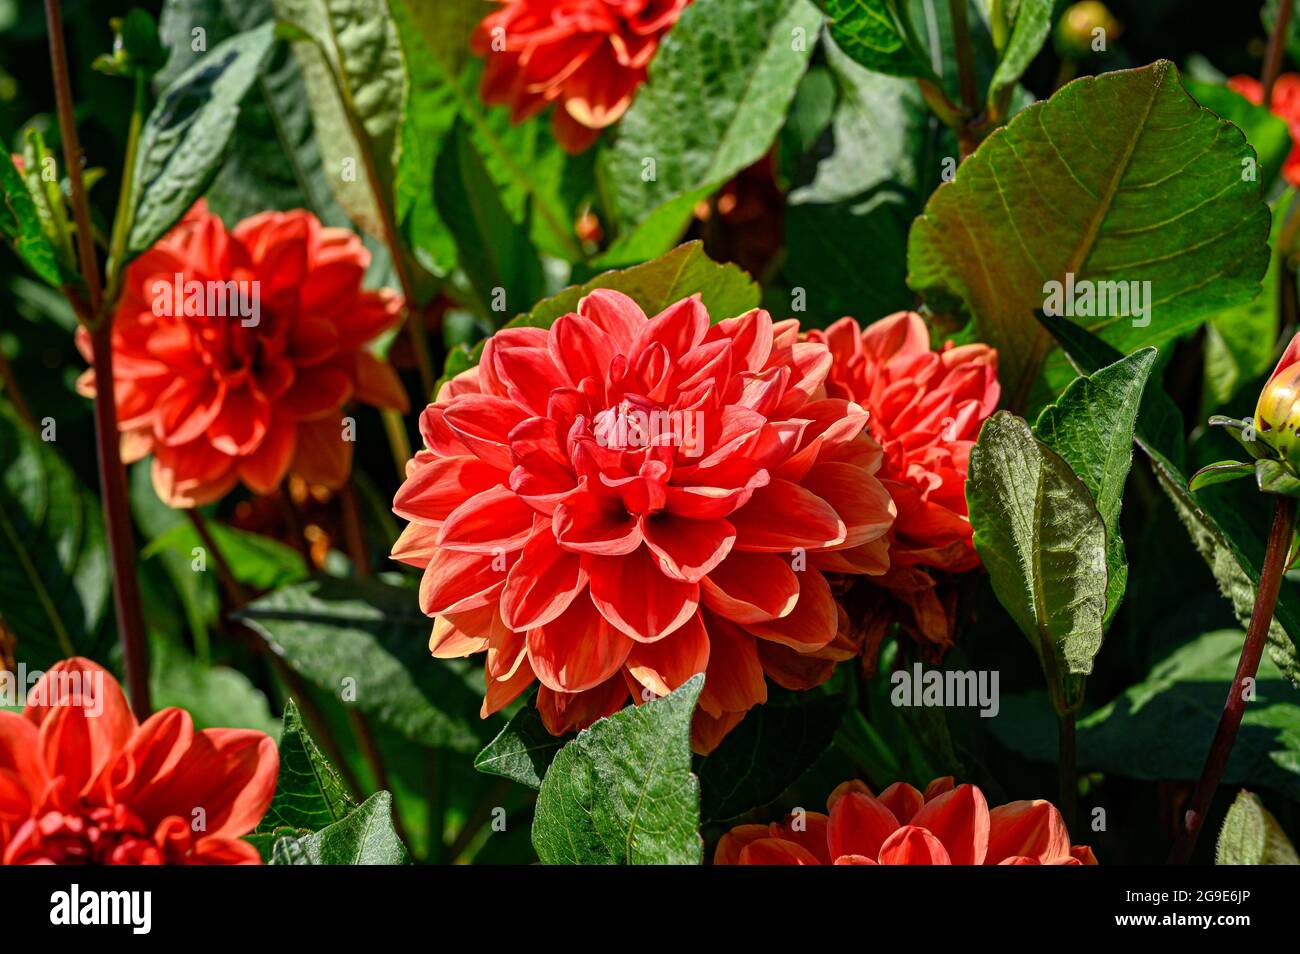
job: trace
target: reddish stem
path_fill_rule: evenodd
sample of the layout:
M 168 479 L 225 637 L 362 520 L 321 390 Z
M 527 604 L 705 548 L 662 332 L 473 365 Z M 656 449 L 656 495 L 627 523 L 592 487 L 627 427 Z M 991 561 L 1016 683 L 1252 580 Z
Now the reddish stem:
M 1290 24 L 1292 17 L 1294 0 L 1280 0 L 1277 18 L 1270 33 L 1261 82 L 1263 90 L 1263 102 L 1266 107 L 1271 107 L 1274 87 L 1280 72 Z
M 1295 525 L 1296 503 L 1294 498 L 1278 495 L 1276 499 L 1274 517 L 1260 578 L 1254 607 L 1237 669 L 1201 775 L 1184 818 L 1184 823 L 1169 857 L 1170 864 L 1185 864 L 1189 861 L 1206 818 L 1211 802 L 1228 762 L 1246 707 L 1246 679 L 1253 680 L 1257 672 L 1278 597 Z

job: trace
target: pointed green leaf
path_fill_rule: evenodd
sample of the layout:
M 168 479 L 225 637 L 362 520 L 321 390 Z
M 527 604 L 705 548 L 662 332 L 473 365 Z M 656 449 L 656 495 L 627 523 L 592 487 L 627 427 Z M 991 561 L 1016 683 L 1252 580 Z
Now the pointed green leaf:
M 1000 115 L 1005 113 L 1005 106 L 1017 82 L 1032 62 L 1042 47 L 1052 27 L 1054 0 L 1021 0 L 1016 6 L 1009 36 L 991 81 L 987 98 L 990 105 L 997 104 Z
M 511 779 L 534 789 L 539 789 L 550 764 L 566 742 L 565 738 L 553 736 L 542 723 L 536 708 L 530 705 L 521 709 L 489 744 L 475 757 L 474 766 L 478 771 Z
M 385 791 L 372 796 L 343 819 L 321 830 L 304 836 L 280 838 L 274 845 L 272 864 L 280 865 L 398 865 L 408 863 L 407 851 L 392 825 L 392 795 Z
M 223 41 L 174 80 L 163 93 L 142 128 L 134 182 L 135 214 L 127 245 L 128 258 L 141 254 L 163 236 L 191 207 L 217 175 L 234 130 L 242 100 L 263 71 L 274 41 L 274 25 L 268 23 Z
M 1127 564 L 1119 524 L 1122 496 L 1132 459 L 1135 424 L 1143 391 L 1158 352 L 1147 347 L 1088 376 L 1076 379 L 1054 404 L 1043 410 L 1034 428 L 1036 436 L 1060 455 L 1091 492 L 1106 528 L 1108 577 L 1106 622 L 1110 621 L 1124 594 L 1127 580 Z
M 1225 460 L 1203 467 L 1193 474 L 1189 482 L 1188 489 L 1194 491 L 1219 483 L 1229 482 L 1255 473 L 1255 465 L 1251 463 L 1229 460 Z
M 52 286 L 60 286 L 61 280 L 54 249 L 45 233 L 36 204 L 23 178 L 8 155 L 0 156 L 0 234 L 10 245 L 18 256 L 39 277 Z
M 1294 497 L 1300 497 L 1300 480 L 1288 468 L 1278 461 L 1269 459 L 1261 459 L 1256 462 L 1255 468 L 1257 479 L 1257 484 L 1261 492 Z
M 1256 795 L 1243 789 L 1238 794 L 1226 816 L 1217 841 L 1215 865 L 1300 865 L 1300 858 L 1281 826 Z
M 268 833 L 287 827 L 302 832 L 316 832 L 342 820 L 357 807 L 337 772 L 319 750 L 303 723 L 295 703 L 291 698 L 285 708 L 279 745 L 280 772 L 275 793 L 269 811 L 257 828 L 259 832 Z
M 927 51 L 918 38 L 917 26 L 912 19 L 912 2 L 897 0 L 817 0 L 830 22 L 830 33 L 835 42 L 858 63 L 873 71 L 906 78 L 936 79 L 936 75 Z
M 955 180 L 937 189 L 909 237 L 909 283 L 936 311 L 962 313 L 974 319 L 974 334 L 1000 351 L 1000 376 L 1011 407 L 1024 407 L 1052 339 L 1034 326 L 1034 313 L 1047 308 L 1054 282 L 1093 290 L 1092 304 L 1061 301 L 1062 312 L 1124 352 L 1173 339 L 1203 323 L 1213 312 L 1253 297 L 1268 266 L 1269 213 L 1260 196 L 1260 184 L 1243 179 L 1243 161 L 1256 156 L 1240 131 L 1202 108 L 1182 89 L 1174 65 L 1163 60 L 1148 67 L 1080 79 L 1018 114 L 1008 126 L 993 133 L 961 167 Z M 1142 309 L 1125 293 L 1135 291 Z
M 1004 411 L 995 414 L 984 423 L 976 446 L 971 451 L 966 493 L 976 547 L 998 597 L 1039 655 L 1057 707 L 1077 705 L 1078 677 L 1089 674 L 1103 637 L 1107 582 L 1106 535 L 1104 522 L 1087 488 L 1058 454 L 1036 439 L 1024 420 Z
M 544 864 L 700 864 L 703 846 L 699 834 L 699 783 L 691 771 L 690 725 L 705 677 L 697 674 L 667 697 L 622 710 L 584 730 L 556 756 L 542 783 L 535 810 L 532 839 L 539 858 Z

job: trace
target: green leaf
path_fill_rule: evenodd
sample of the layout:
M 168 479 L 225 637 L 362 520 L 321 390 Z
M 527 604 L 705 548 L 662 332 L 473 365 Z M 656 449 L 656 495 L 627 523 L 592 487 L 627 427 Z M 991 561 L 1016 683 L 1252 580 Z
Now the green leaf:
M 358 226 L 377 238 L 384 236 L 380 202 L 390 210 L 395 209 L 395 187 L 407 90 L 406 72 L 400 42 L 385 0 L 273 0 L 277 16 L 295 30 L 293 48 L 303 76 L 327 176 L 337 199 Z M 372 164 L 375 180 L 372 186 L 366 165 Z
M 1015 8 L 1014 19 L 1007 42 L 989 85 L 987 100 L 991 109 L 995 107 L 999 114 L 1004 114 L 1016 84 L 1037 55 L 1052 28 L 1054 0 L 1020 0 Z
M 18 256 L 39 277 L 52 286 L 60 286 L 61 279 L 54 249 L 44 231 L 37 207 L 23 178 L 8 155 L 0 157 L 0 234 L 10 245 Z
M 530 240 L 527 225 L 517 226 L 503 206 L 464 125 L 458 122 L 446 140 L 437 162 L 433 187 L 438 212 L 449 227 L 456 243 L 460 264 L 478 295 L 482 314 L 489 315 L 509 308 L 517 310 L 535 301 L 545 288 L 541 262 Z
M 408 863 L 407 851 L 392 826 L 392 795 L 384 790 L 372 796 L 345 818 L 319 831 L 304 836 L 282 838 L 274 844 L 272 863 L 279 865 L 399 865 Z
M 682 198 L 712 192 L 739 171 L 761 158 L 776 138 L 814 45 L 820 17 L 808 0 L 694 0 L 662 42 L 649 68 L 648 79 L 620 123 L 617 144 L 603 157 L 602 182 L 611 200 L 620 233 L 627 234 L 651 222 L 652 213 L 667 206 L 672 210 L 667 222 L 655 222 L 656 233 L 665 243 L 650 254 L 663 252 L 686 226 L 694 200 L 688 205 Z
M 278 44 L 242 103 L 229 148 L 218 174 L 204 194 L 210 208 L 230 225 L 264 210 L 310 209 L 328 226 L 347 226 L 348 217 L 334 199 L 322 161 L 305 87 L 294 54 L 287 44 Z M 204 55 L 192 49 L 194 30 L 201 27 L 209 47 L 235 34 L 275 20 L 272 0 L 170 0 L 163 8 L 158 29 L 170 55 L 166 66 L 154 80 L 164 88 Z
M 1258 488 L 1261 492 L 1294 497 L 1300 497 L 1300 480 L 1288 468 L 1278 461 L 1267 459 L 1261 459 L 1256 462 L 1255 468 Z
M 699 782 L 691 772 L 690 725 L 704 677 L 698 674 L 666 697 L 621 710 L 586 729 L 560 751 L 543 780 L 537 802 L 532 832 L 533 845 L 544 864 L 701 864 L 703 844 L 699 836 Z
M 973 334 L 1000 351 L 1000 376 L 1011 407 L 1024 407 L 1052 340 L 1033 325 L 1035 311 L 1048 309 L 1054 283 L 1092 289 L 1107 302 L 1104 316 L 1082 301 L 1075 318 L 1121 351 L 1168 341 L 1200 325 L 1210 314 L 1255 296 L 1268 263 L 1268 213 L 1257 182 L 1242 181 L 1242 160 L 1255 154 L 1238 129 L 1199 107 L 1181 87 L 1174 65 L 1163 60 L 1151 66 L 1076 80 L 1045 102 L 1028 107 L 986 140 L 960 168 L 956 179 L 935 191 L 909 238 L 909 283 L 937 312 L 961 312 L 974 318 Z M 1146 308 L 1124 306 L 1118 292 L 1136 289 Z
M 651 317 L 677 301 L 698 293 L 713 322 L 736 316 L 759 306 L 761 298 L 758 287 L 744 271 L 732 264 L 719 264 L 708 258 L 700 241 L 691 241 L 650 262 L 625 269 L 606 272 L 579 286 L 573 286 L 537 304 L 529 313 L 516 319 L 514 323 L 548 328 L 558 317 L 575 310 L 581 298 L 597 288 L 610 288 L 627 294 Z
M 17 638 L 16 658 L 34 669 L 46 669 L 58 660 L 76 655 L 100 658 L 113 634 L 103 623 L 111 589 L 111 570 L 105 545 L 102 509 L 53 447 L 28 430 L 7 403 L 0 403 L 0 522 L 0 616 Z
M 818 163 L 810 182 L 791 190 L 784 220 L 787 254 L 785 273 L 789 286 L 806 289 L 808 320 L 822 326 L 848 313 L 868 320 L 913 306 L 915 298 L 906 283 L 906 236 L 912 220 L 921 211 L 922 197 L 941 170 L 941 154 L 957 154 L 932 119 L 915 83 L 871 71 L 854 62 L 828 39 L 824 50 L 840 94 L 831 125 L 832 153 Z
M 448 662 L 430 659 L 426 649 L 433 622 L 419 612 L 416 592 L 374 581 L 354 581 L 329 578 L 283 588 L 245 607 L 238 615 L 266 640 L 270 648 L 304 679 L 415 743 L 471 754 L 480 750 L 482 727 L 477 717 L 481 699 Z
M 141 254 L 163 236 L 190 208 L 216 176 L 236 124 L 241 102 L 262 71 L 274 41 L 274 27 L 269 23 L 227 39 L 177 77 L 164 92 L 142 128 L 134 182 L 135 214 L 127 245 L 128 258 Z
M 1136 429 L 1136 442 L 1149 458 L 1152 470 L 1197 548 L 1210 567 L 1224 596 L 1230 601 L 1243 626 L 1249 622 L 1265 550 L 1265 535 L 1242 518 L 1242 509 L 1232 498 L 1233 485 L 1207 486 L 1193 495 L 1182 467 L 1183 447 L 1181 416 L 1164 390 L 1149 386 L 1144 394 Z M 1288 678 L 1300 686 L 1300 656 L 1296 653 L 1300 637 L 1300 597 L 1289 587 L 1282 587 L 1268 638 L 1272 658 Z M 1120 357 L 1114 349 L 1080 327 L 1054 321 L 1045 323 L 1082 373 L 1090 373 Z
M 295 703 L 291 698 L 286 705 L 279 745 L 280 771 L 275 794 L 268 812 L 257 828 L 260 833 L 269 833 L 284 827 L 304 832 L 316 832 L 344 819 L 357 807 L 337 772 L 319 750 L 302 721 Z
M 966 494 L 976 547 L 997 595 L 1039 656 L 1058 712 L 1076 705 L 1082 686 L 1080 678 L 1088 674 L 1103 637 L 1107 587 L 1106 526 L 1087 488 L 1059 455 L 1034 437 L 1026 421 L 1002 410 L 984 423 L 977 444 L 971 451 Z
M 1240 657 L 1244 635 L 1239 629 L 1206 633 L 1184 644 L 1154 666 L 1142 682 L 1130 687 L 1108 703 L 1080 718 L 1077 725 L 1079 769 L 1151 781 L 1193 780 L 1199 777 Z M 1268 659 L 1263 661 L 1222 782 L 1229 785 L 1248 784 L 1277 791 L 1292 799 L 1300 798 L 1300 692 L 1287 683 Z M 1038 693 L 1004 696 L 998 716 L 987 721 L 1000 741 L 1035 761 L 1052 764 L 1057 760 L 1057 733 L 1044 711 L 1044 699 Z
M 1193 474 L 1188 485 L 1188 490 L 1195 491 L 1216 484 L 1232 481 L 1255 473 L 1255 467 L 1252 463 L 1229 460 L 1225 460 L 1203 467 Z
M 475 757 L 474 766 L 478 771 L 511 779 L 534 789 L 540 789 L 543 778 L 554 757 L 565 744 L 566 739 L 553 736 L 544 726 L 536 709 L 531 706 L 526 706 L 518 712 L 492 741 Z
M 1215 865 L 1299 865 L 1300 859 L 1281 826 L 1256 795 L 1243 789 L 1238 794 L 1226 816 L 1218 838 Z
M 1189 93 L 1203 106 L 1240 128 L 1258 155 L 1257 177 L 1266 189 L 1275 181 L 1291 148 L 1291 138 L 1286 122 L 1261 105 L 1256 105 L 1225 85 L 1190 80 L 1186 80 L 1185 85 Z
M 729 733 L 712 753 L 701 761 L 698 770 L 701 792 L 701 817 L 705 822 L 731 819 L 774 800 L 803 774 L 830 746 L 845 714 L 844 697 L 806 692 L 779 692 L 770 689 L 768 703 L 754 708 L 739 725 Z
M 1145 348 L 1092 374 L 1075 380 L 1054 404 L 1043 410 L 1034 427 L 1035 435 L 1060 455 L 1090 491 L 1106 528 L 1107 561 L 1106 620 L 1108 624 L 1126 591 L 1127 565 L 1119 523 L 1122 497 L 1132 458 L 1135 425 L 1144 388 L 1157 356 L 1155 348 Z
M 302 581 L 307 575 L 302 556 L 294 549 L 274 539 L 232 527 L 215 520 L 208 520 L 208 529 L 230 568 L 232 576 L 239 582 L 260 591 L 273 589 Z M 214 554 L 205 553 L 205 571 L 193 571 L 194 548 L 207 549 L 192 523 L 186 521 L 174 525 L 154 538 L 142 552 L 142 558 L 149 559 L 168 551 L 181 557 L 190 565 L 190 572 L 216 572 Z
M 830 22 L 830 35 L 839 46 L 858 63 L 873 71 L 906 78 L 938 79 L 928 53 L 917 37 L 916 25 L 912 19 L 913 4 L 905 0 L 901 4 L 890 0 L 817 0 Z

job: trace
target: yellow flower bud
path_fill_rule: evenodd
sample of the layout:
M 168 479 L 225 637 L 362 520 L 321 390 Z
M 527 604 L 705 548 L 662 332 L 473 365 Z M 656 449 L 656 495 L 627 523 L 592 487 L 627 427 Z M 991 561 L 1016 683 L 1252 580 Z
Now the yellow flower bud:
M 1290 343 L 1262 391 L 1255 412 L 1254 425 L 1259 439 L 1293 464 L 1300 464 L 1300 375 L 1300 333 Z
M 1093 52 L 1103 52 L 1119 34 L 1119 24 L 1106 6 L 1097 0 L 1084 0 L 1068 7 L 1056 25 L 1054 39 L 1057 52 L 1064 58 L 1081 59 Z

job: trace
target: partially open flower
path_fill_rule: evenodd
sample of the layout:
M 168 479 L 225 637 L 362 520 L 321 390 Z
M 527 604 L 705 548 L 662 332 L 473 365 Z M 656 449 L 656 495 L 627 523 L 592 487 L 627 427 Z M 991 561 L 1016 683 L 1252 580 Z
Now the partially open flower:
M 1286 73 L 1279 76 L 1275 82 L 1270 109 L 1272 113 L 1287 123 L 1292 141 L 1292 147 L 1282 167 L 1282 176 L 1291 186 L 1300 186 L 1300 74 Z M 1263 85 L 1252 76 L 1238 75 L 1229 79 L 1225 85 L 1256 105 L 1263 105 Z
M 472 36 L 471 49 L 487 59 L 481 90 L 486 103 L 510 105 L 513 122 L 521 122 L 554 102 L 552 121 L 557 140 L 569 153 L 580 153 L 597 140 L 601 130 L 617 122 L 631 103 L 663 36 L 675 23 L 690 0 L 501 0 L 502 7 L 485 17 Z
M 168 235 L 130 264 L 112 330 L 118 420 L 126 462 L 153 454 L 153 484 L 161 499 L 178 508 L 214 502 L 241 481 L 256 493 L 272 493 L 290 470 L 315 483 L 337 488 L 347 478 L 353 446 L 340 410 L 351 400 L 404 410 L 407 398 L 391 367 L 365 347 L 400 318 L 401 299 L 391 293 L 361 288 L 370 256 L 356 234 L 324 226 L 307 211 L 261 213 L 228 230 L 201 200 Z M 92 397 L 98 384 L 91 369 L 78 381 L 81 392 Z M 80 328 L 77 346 L 90 359 L 89 333 Z
M 881 449 L 864 430 L 867 414 L 851 400 L 826 397 L 823 386 L 832 358 L 823 344 L 798 341 L 798 325 L 757 310 L 712 325 L 698 296 L 681 300 L 651 319 L 623 293 L 597 289 L 549 328 L 505 328 L 487 341 L 479 365 L 448 382 L 420 420 L 427 449 L 417 453 L 393 505 L 410 523 L 393 549 L 394 558 L 424 569 L 419 606 L 436 620 L 430 647 L 435 656 L 452 657 L 486 651 L 486 718 L 540 680 L 537 704 L 546 727 L 556 734 L 585 726 L 627 703 L 666 694 L 700 671 L 707 674 L 693 733 L 697 750 L 708 751 L 767 693 L 764 673 L 788 688 L 807 688 L 827 678 L 836 661 L 853 655 L 845 619 L 824 574 L 879 574 L 887 568 L 886 535 L 895 510 L 876 474 Z
M 1300 466 L 1300 333 L 1290 342 L 1260 394 L 1254 417 L 1256 438 L 1272 448 L 1293 466 Z
M 278 778 L 279 756 L 274 740 L 263 733 L 246 729 L 195 729 L 189 714 L 178 708 L 163 709 L 138 725 L 115 678 L 92 661 L 76 658 L 57 663 L 30 691 L 23 715 L 0 711 L 0 861 L 6 864 L 260 864 L 258 850 L 241 838 L 257 826 L 270 805 Z
M 894 783 L 876 798 L 865 784 L 854 780 L 838 786 L 828 800 L 829 815 L 807 812 L 793 813 L 781 823 L 738 826 L 723 836 L 716 847 L 714 863 L 728 865 L 1066 865 L 1097 864 L 1090 848 L 1070 845 L 1069 833 L 1058 810 L 1046 800 L 1015 801 L 990 810 L 979 788 L 968 784 L 955 787 L 953 777 L 935 779 L 923 793 L 905 783 Z

